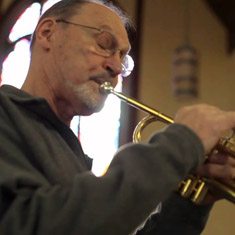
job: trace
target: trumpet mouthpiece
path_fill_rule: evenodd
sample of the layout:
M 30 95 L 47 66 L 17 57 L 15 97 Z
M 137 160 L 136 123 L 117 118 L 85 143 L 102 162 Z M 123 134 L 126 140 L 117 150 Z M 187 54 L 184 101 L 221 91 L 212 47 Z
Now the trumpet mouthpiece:
M 110 82 L 103 82 L 105 83 L 101 84 L 100 88 L 100 92 L 104 94 L 108 94 L 112 92 L 113 88 Z

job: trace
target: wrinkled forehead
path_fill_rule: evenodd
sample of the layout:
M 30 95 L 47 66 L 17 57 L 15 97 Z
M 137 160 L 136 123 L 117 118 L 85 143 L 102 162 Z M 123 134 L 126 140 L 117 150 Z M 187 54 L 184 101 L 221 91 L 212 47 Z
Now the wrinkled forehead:
M 125 45 L 125 47 L 129 47 L 130 49 L 130 45 L 126 29 L 120 17 L 114 12 L 110 9 L 103 5 L 97 3 L 87 2 L 86 4 L 82 4 L 84 5 L 78 10 L 78 14 L 77 14 L 72 17 L 74 23 L 75 22 L 80 23 L 107 30 L 111 32 L 116 36 L 120 43 L 121 44 Z

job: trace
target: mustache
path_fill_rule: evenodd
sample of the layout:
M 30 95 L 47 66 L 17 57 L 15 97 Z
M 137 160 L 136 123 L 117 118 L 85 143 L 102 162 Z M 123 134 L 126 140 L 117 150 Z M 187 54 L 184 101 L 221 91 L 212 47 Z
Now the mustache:
M 104 73 L 100 73 L 93 75 L 90 76 L 90 79 L 95 79 L 99 78 L 108 79 L 112 79 L 113 77 L 109 75 L 111 74 L 106 73 L 102 72 Z
M 111 74 L 106 73 L 102 72 L 104 73 L 100 73 L 93 75 L 92 74 L 89 78 L 89 80 L 93 80 L 101 85 L 102 84 L 105 82 L 109 82 L 113 85 L 111 86 L 115 86 L 116 82 L 116 78 L 118 76 L 114 76 L 116 77 L 110 75 Z

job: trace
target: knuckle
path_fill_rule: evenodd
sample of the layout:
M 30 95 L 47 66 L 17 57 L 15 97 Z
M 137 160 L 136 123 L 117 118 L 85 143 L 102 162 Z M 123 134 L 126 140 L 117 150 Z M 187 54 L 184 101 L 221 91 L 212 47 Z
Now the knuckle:
M 209 177 L 213 177 L 214 175 L 214 169 L 212 165 L 213 164 L 206 164 L 205 166 L 204 164 L 204 168 L 203 166 L 204 170 L 205 176 Z
M 233 179 L 235 176 L 235 168 L 231 167 L 233 166 L 225 165 L 223 169 L 223 173 L 227 180 L 228 179 Z

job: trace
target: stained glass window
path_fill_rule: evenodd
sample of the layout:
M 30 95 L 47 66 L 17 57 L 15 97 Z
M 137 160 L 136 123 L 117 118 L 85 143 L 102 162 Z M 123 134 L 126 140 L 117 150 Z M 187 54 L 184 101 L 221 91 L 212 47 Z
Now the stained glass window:
M 114 97 L 109 96 L 106 102 L 105 106 L 101 112 L 92 115 L 88 117 L 75 117 L 71 124 L 71 128 L 80 140 L 85 153 L 90 157 L 93 158 L 93 165 L 92 170 L 97 175 L 101 175 L 111 160 L 118 146 L 120 120 L 120 101 Z M 21 14 L 15 24 L 12 28 L 9 37 L 9 41 L 16 44 L 15 45 L 14 49 L 5 59 L 2 66 L 1 80 L 2 84 L 9 84 L 18 88 L 22 86 L 28 71 L 30 60 L 30 54 L 29 50 L 30 42 L 25 36 L 33 33 L 40 16 L 44 11 L 60 0 L 48 0 L 42 5 L 36 1 Z M 120 92 L 122 84 L 122 79 L 120 76 L 117 88 Z

